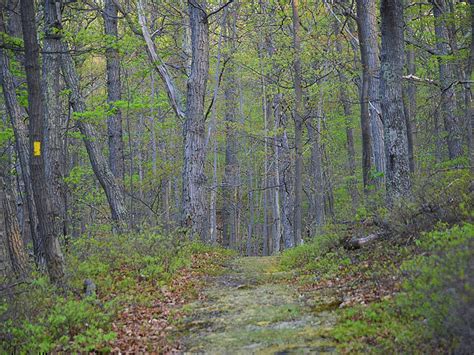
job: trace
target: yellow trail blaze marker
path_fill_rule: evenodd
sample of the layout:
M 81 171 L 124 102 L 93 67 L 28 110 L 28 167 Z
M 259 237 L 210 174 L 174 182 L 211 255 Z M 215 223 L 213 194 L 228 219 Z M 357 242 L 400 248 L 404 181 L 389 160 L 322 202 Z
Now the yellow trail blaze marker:
M 41 142 L 39 141 L 34 141 L 33 144 L 33 155 L 36 156 L 40 156 L 41 154 Z

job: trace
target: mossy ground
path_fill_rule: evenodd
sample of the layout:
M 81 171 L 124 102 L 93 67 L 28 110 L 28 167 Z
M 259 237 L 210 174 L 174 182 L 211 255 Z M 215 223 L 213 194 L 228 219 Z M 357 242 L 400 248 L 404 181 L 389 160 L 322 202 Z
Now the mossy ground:
M 334 352 L 334 344 L 321 336 L 321 332 L 333 326 L 336 317 L 331 310 L 314 312 L 314 307 L 288 281 L 294 275 L 278 271 L 278 257 L 246 257 L 232 260 L 223 274 L 208 279 L 202 299 L 189 305 L 186 318 L 179 328 L 177 336 L 181 338 L 182 350 L 190 352 L 223 353 L 281 353 Z M 325 300 L 318 300 L 323 304 Z M 332 302 L 329 298 L 327 304 Z

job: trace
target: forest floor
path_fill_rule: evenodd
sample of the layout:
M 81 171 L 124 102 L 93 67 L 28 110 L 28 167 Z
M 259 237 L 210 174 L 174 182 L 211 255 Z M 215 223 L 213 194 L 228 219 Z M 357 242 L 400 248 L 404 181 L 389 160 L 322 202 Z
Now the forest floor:
M 278 257 L 244 257 L 231 260 L 222 274 L 216 276 L 208 277 L 203 291 L 203 297 L 187 306 L 185 318 L 179 326 L 175 336 L 181 342 L 180 349 L 191 352 L 222 353 L 260 353 L 315 352 L 322 353 L 335 351 L 335 346 L 331 341 L 322 337 L 321 333 L 334 325 L 336 318 L 332 305 L 332 299 L 321 295 L 317 298 L 309 299 L 299 293 L 297 289 L 290 281 L 293 277 L 292 273 L 278 271 Z

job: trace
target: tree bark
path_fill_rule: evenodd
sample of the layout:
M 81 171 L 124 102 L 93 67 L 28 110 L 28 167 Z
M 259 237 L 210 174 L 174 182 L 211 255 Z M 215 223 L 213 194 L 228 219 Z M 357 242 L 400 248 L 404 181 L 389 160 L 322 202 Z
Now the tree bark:
M 39 265 L 45 265 L 43 244 L 39 232 L 39 224 L 36 209 L 36 204 L 34 200 L 29 161 L 29 156 L 28 129 L 24 122 L 26 121 L 27 117 L 26 111 L 20 105 L 17 98 L 13 77 L 9 69 L 9 61 L 3 49 L 0 49 L 0 58 L 1 72 L 0 79 L 2 84 L 4 99 L 14 134 L 15 140 L 15 145 L 21 168 L 21 176 L 25 186 L 26 203 L 29 217 L 29 225 L 33 246 L 33 251 L 35 258 L 35 262 Z
M 121 110 L 115 106 L 115 102 L 121 100 L 121 80 L 120 59 L 117 47 L 118 35 L 118 11 L 113 0 L 105 0 L 104 10 L 103 13 L 105 34 L 109 45 L 106 49 L 107 94 L 107 101 L 110 113 L 107 118 L 108 141 L 109 153 L 109 164 L 112 172 L 119 183 L 123 184 L 124 172 L 124 147 L 123 138 L 122 117 Z
M 277 216 L 280 220 L 277 231 L 280 235 L 275 236 L 275 242 L 278 237 L 278 246 L 281 249 L 279 240 L 282 239 L 285 250 L 286 249 L 294 247 L 295 243 L 293 237 L 293 227 L 292 223 L 293 217 L 293 210 L 291 204 L 292 188 L 290 172 L 291 163 L 290 158 L 290 154 L 286 132 L 286 117 L 282 109 L 282 104 L 283 94 L 276 94 L 273 98 L 273 114 L 275 122 L 275 136 L 274 140 L 275 144 L 275 173 L 278 186 L 275 193 L 275 202 L 281 198 L 281 210 Z
M 363 95 L 361 99 L 361 117 L 363 141 L 364 148 L 366 148 L 368 137 L 370 134 L 371 152 L 376 171 L 384 174 L 374 179 L 379 187 L 383 186 L 386 171 L 385 162 L 383 125 L 380 106 L 379 79 L 380 62 L 377 35 L 376 0 L 357 0 L 358 31 L 362 68 L 363 74 L 362 79 Z M 363 166 L 364 174 L 364 187 L 368 184 L 370 180 L 369 150 L 365 153 Z M 370 126 L 370 132 L 367 131 Z
M 205 126 L 204 105 L 209 67 L 209 27 L 206 9 L 206 1 L 188 0 L 188 6 L 191 30 L 192 54 L 191 74 L 187 84 L 187 92 L 186 115 L 183 132 L 184 138 L 184 155 L 182 221 L 183 226 L 190 228 L 191 238 L 199 237 L 204 241 L 209 240 L 208 215 L 205 186 L 206 178 L 204 171 L 204 164 L 206 155 L 205 146 Z
M 410 166 L 410 172 L 414 173 L 415 169 L 414 148 L 414 141 L 413 126 L 415 121 L 416 115 L 416 87 L 413 81 L 409 81 L 404 89 L 405 101 L 404 99 L 405 115 L 407 130 L 407 134 L 408 150 Z M 407 63 L 407 69 L 408 75 L 416 75 L 415 64 L 415 52 L 413 48 L 409 48 L 406 53 Z
M 61 286 L 64 285 L 64 260 L 58 240 L 58 232 L 55 227 L 56 223 L 51 195 L 52 192 L 48 183 L 45 168 L 44 152 L 45 142 L 45 117 L 42 90 L 40 79 L 39 50 L 35 20 L 35 9 L 33 0 L 20 0 L 23 35 L 25 50 L 25 64 L 28 92 L 29 135 L 30 145 L 30 167 L 34 198 L 36 203 L 41 237 L 43 241 L 47 267 L 49 276 L 52 282 Z
M 224 240 L 229 239 L 231 247 L 235 247 L 237 239 L 237 224 L 237 210 L 239 191 L 239 164 L 237 156 L 239 147 L 236 134 L 237 112 L 237 104 L 236 100 L 237 94 L 235 71 L 235 66 L 231 57 L 232 53 L 235 49 L 235 39 L 236 35 L 235 31 L 236 13 L 234 9 L 234 14 L 227 14 L 226 25 L 227 35 L 224 37 L 227 50 L 226 66 L 224 82 L 224 90 L 225 110 L 224 115 L 226 140 L 223 191 L 223 200 L 224 204 L 223 211 L 223 230 Z M 230 8 L 224 11 L 232 11 Z
M 298 11 L 298 0 L 292 0 L 292 12 L 293 44 L 294 56 L 293 60 L 294 76 L 295 106 L 294 114 L 295 134 L 295 183 L 294 214 L 294 239 L 296 245 L 300 245 L 302 241 L 302 176 L 303 172 L 302 143 L 303 119 L 303 101 L 301 63 L 301 46 L 299 34 L 300 23 Z
M 435 33 L 437 40 L 436 46 L 439 56 L 438 60 L 439 68 L 439 75 L 441 87 L 441 110 L 444 122 L 445 129 L 447 133 L 447 143 L 449 158 L 454 159 L 463 155 L 462 138 L 462 129 L 461 120 L 457 113 L 457 108 L 455 90 L 455 70 L 452 63 L 447 59 L 442 57 L 450 55 L 449 40 L 449 35 L 445 17 L 448 10 L 447 5 L 445 0 L 430 0 L 433 4 L 433 12 L 435 19 Z
M 44 108 L 46 131 L 44 153 L 45 153 L 46 175 L 51 187 L 53 205 L 52 205 L 58 230 L 62 232 L 63 236 L 67 234 L 65 196 L 65 188 L 63 180 L 65 160 L 64 132 L 66 131 L 65 122 L 61 104 L 60 62 L 61 36 L 60 32 L 62 29 L 60 23 L 57 19 L 60 18 L 60 8 L 56 6 L 57 2 L 54 0 L 44 0 L 44 15 L 45 19 L 43 47 L 43 76 L 45 101 Z
M 0 207 L 2 207 L 2 213 L 0 213 L 0 218 L 4 217 L 0 224 L 4 222 L 5 230 L 5 237 L 11 266 L 14 274 L 20 277 L 25 275 L 28 269 L 28 260 L 23 241 L 21 236 L 20 229 L 16 213 L 16 202 L 13 193 L 13 187 L 7 185 L 7 180 L 5 177 L 3 172 L 0 172 Z
M 387 197 L 390 204 L 395 198 L 405 196 L 409 193 L 411 185 L 410 180 L 407 133 L 406 121 L 403 108 L 402 89 L 402 83 L 404 56 L 403 11 L 403 0 L 382 0 L 381 5 L 382 54 L 380 75 L 382 111 L 384 126 L 387 168 Z

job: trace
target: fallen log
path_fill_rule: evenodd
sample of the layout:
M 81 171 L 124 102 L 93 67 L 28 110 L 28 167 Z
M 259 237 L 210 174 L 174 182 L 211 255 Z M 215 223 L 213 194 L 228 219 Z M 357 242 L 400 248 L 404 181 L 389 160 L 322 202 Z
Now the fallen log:
M 377 240 L 381 238 L 383 234 L 380 232 L 376 232 L 363 237 L 353 237 L 346 241 L 345 246 L 346 249 L 358 249 Z

